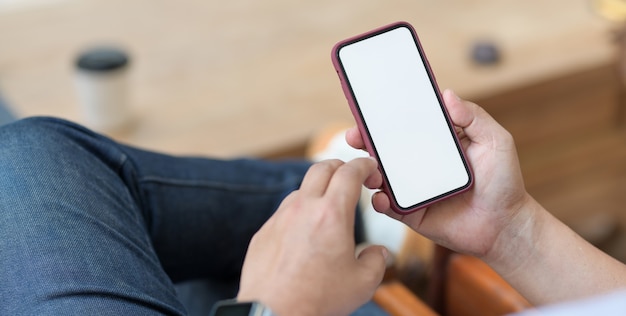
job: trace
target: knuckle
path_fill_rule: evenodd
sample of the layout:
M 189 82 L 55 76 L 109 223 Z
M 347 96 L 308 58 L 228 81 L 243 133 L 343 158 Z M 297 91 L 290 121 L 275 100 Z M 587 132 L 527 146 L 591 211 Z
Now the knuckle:
M 345 164 L 340 167 L 337 172 L 347 177 L 359 177 L 363 172 L 362 164 L 357 163 L 357 161 L 353 161 L 353 162 Z
M 503 132 L 502 132 L 500 140 L 503 145 L 504 146 L 508 148 L 509 147 L 515 147 L 515 141 L 513 135 L 507 130 L 505 128 Z
M 319 162 L 315 164 L 310 167 L 309 172 L 322 173 L 333 173 L 339 166 L 343 164 L 343 162 L 337 159 L 333 159 L 331 160 L 327 160 Z

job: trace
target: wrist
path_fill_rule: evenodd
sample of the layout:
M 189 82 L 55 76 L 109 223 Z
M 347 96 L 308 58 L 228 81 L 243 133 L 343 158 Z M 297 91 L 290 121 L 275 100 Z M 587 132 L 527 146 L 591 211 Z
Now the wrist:
M 498 235 L 491 249 L 481 259 L 484 261 L 503 277 L 514 274 L 518 271 L 523 269 L 527 262 L 531 260 L 536 253 L 538 244 L 537 241 L 541 239 L 543 223 L 545 219 L 544 212 L 546 211 L 527 193 L 522 202 L 517 205 L 509 214 L 513 214 Z

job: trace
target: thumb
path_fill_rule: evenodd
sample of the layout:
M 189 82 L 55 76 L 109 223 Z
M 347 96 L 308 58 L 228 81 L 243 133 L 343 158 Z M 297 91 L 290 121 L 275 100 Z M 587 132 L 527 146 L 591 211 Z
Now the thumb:
M 474 116 L 472 112 L 469 108 L 455 93 L 455 92 L 449 89 L 446 89 L 443 94 L 443 96 L 446 108 L 454 125 L 458 126 L 462 128 L 466 128 L 473 122 Z
M 494 135 L 503 135 L 509 133 L 501 126 L 483 109 L 479 106 L 471 102 L 460 99 L 453 91 L 448 89 L 444 91 L 444 98 L 445 104 L 451 119 L 455 125 L 463 129 L 466 135 L 474 142 L 491 141 Z
M 357 259 L 361 268 L 363 269 L 365 274 L 372 276 L 371 281 L 377 284 L 370 284 L 373 286 L 377 286 L 382 280 L 387 266 L 387 262 L 389 257 L 389 252 L 384 246 L 376 245 L 372 245 L 366 247 L 358 254 Z

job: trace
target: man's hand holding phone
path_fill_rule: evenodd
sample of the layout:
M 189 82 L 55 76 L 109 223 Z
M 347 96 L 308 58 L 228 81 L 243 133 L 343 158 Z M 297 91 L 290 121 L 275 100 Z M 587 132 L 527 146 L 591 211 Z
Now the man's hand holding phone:
M 626 266 L 592 246 L 547 211 L 526 192 L 524 185 L 513 139 L 510 134 L 480 107 L 470 102 L 461 100 L 450 90 L 443 93 L 445 103 L 475 175 L 474 187 L 464 193 L 439 202 L 417 212 L 402 216 L 389 209 L 389 198 L 383 191 L 375 194 L 372 202 L 375 209 L 407 224 L 413 229 L 440 244 L 456 251 L 477 256 L 483 260 L 533 304 L 539 305 L 583 298 L 621 288 L 626 284 Z M 363 148 L 364 144 L 359 129 L 353 128 L 346 133 L 347 143 L 356 148 Z
M 404 222 L 416 231 L 444 246 L 459 252 L 471 254 L 486 259 L 500 256 L 508 250 L 512 250 L 513 243 L 505 242 L 507 236 L 518 234 L 519 227 L 524 227 L 533 214 L 526 212 L 518 212 L 518 210 L 533 210 L 525 205 L 534 203 L 525 190 L 514 143 L 511 135 L 480 107 L 470 102 L 461 100 L 451 91 L 447 90 L 443 95 L 448 112 L 457 130 L 459 139 L 472 166 L 475 176 L 474 186 L 464 193 L 439 202 L 419 211 L 405 215 L 398 214 L 390 209 L 389 197 L 384 192 L 379 192 L 374 195 L 372 201 L 374 207 L 377 211 Z M 364 149 L 364 141 L 358 129 L 354 127 L 346 133 L 346 140 L 351 146 L 360 149 Z M 516 230 L 509 233 L 508 228 Z
M 407 224 L 415 230 L 443 246 L 488 260 L 495 260 L 512 251 L 506 258 L 513 258 L 522 253 L 512 242 L 520 240 L 520 228 L 535 222 L 533 218 L 537 203 L 526 193 L 512 136 L 482 109 L 473 103 L 462 101 L 450 91 L 441 95 L 415 30 L 407 22 L 397 22 L 342 41 L 334 46 L 331 57 L 357 126 L 347 134 L 347 140 L 354 147 L 365 150 L 379 161 L 379 169 L 383 182 L 379 192 L 372 197 L 375 209 Z

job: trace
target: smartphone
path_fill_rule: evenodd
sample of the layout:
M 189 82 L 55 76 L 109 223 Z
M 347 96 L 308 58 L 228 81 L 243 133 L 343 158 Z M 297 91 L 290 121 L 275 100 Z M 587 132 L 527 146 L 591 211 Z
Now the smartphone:
M 473 182 L 472 173 L 444 104 L 434 76 L 413 27 L 405 22 L 398 22 L 337 43 L 332 49 L 332 61 L 341 81 L 342 87 L 370 155 L 378 160 L 383 179 L 383 190 L 390 196 L 392 210 L 400 214 L 407 214 L 426 207 L 433 203 L 468 190 Z

